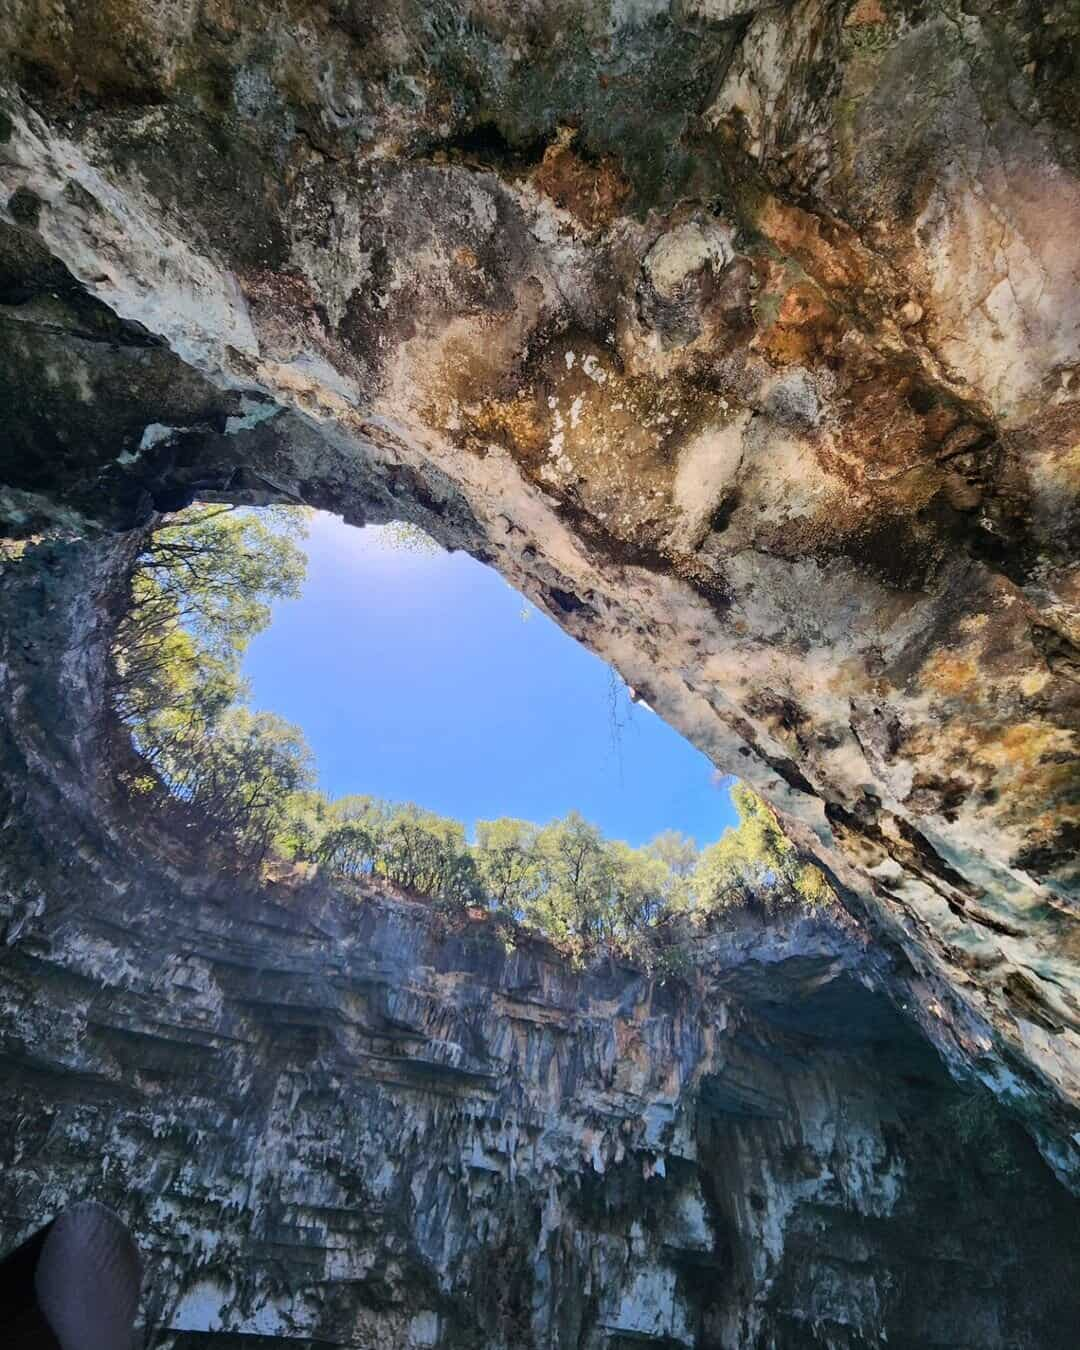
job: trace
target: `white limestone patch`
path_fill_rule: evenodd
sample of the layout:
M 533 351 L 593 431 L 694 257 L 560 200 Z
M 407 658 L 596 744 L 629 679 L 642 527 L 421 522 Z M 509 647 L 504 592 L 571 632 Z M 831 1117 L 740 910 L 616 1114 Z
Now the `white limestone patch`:
M 197 369 L 221 374 L 227 348 L 252 355 L 259 349 L 245 301 L 235 278 L 164 227 L 156 207 L 135 178 L 121 182 L 98 169 L 76 143 L 54 133 L 34 112 L 11 104 L 12 133 L 0 165 L 0 195 L 6 199 L 20 186 L 33 191 L 43 204 L 37 227 L 46 245 L 92 293 L 120 315 L 166 337 L 175 353 Z M 140 133 L 152 138 L 160 110 L 150 110 L 142 115 Z M 81 197 L 71 193 L 72 183 L 81 188 Z
M 120 987 L 126 987 L 137 981 L 138 971 L 129 948 L 119 946 L 98 935 L 87 932 L 72 932 L 63 944 L 63 955 L 67 965 L 93 979 Z
M 646 255 L 644 268 L 658 294 L 667 299 L 674 298 L 687 278 L 708 265 L 717 273 L 730 263 L 734 256 L 732 228 L 718 220 L 705 222 L 691 221 L 661 236 Z
M 140 453 L 166 441 L 178 433 L 180 429 L 157 423 L 150 423 L 145 428 L 138 448 Z M 138 455 L 122 455 L 118 457 L 120 462 L 133 462 L 137 459 Z
M 759 0 L 683 0 L 682 11 L 684 19 L 704 20 L 717 23 L 724 23 L 732 19 L 751 14 L 760 8 Z
M 429 1310 L 424 1310 L 413 1316 L 408 1325 L 408 1347 L 429 1347 L 438 1345 L 440 1329 L 440 1319 L 436 1312 Z
M 233 1293 L 230 1287 L 211 1279 L 203 1279 L 191 1286 L 183 1295 L 177 1306 L 169 1323 L 169 1328 L 176 1331 L 211 1332 L 223 1330 L 222 1310 L 232 1301 Z
M 653 1101 L 646 1107 L 643 1117 L 645 1123 L 644 1144 L 653 1147 L 658 1146 L 671 1125 L 675 1114 L 675 1103 L 667 1101 Z
M 604 385 L 608 379 L 608 373 L 602 366 L 595 354 L 590 353 L 583 358 L 582 368 L 586 376 L 594 383 L 600 386 Z
M 743 437 L 752 417 L 748 411 L 740 414 L 731 421 L 705 430 L 685 445 L 680 455 L 673 487 L 674 501 L 680 513 L 680 522 L 675 531 L 673 541 L 677 547 L 688 550 L 695 547 L 721 499 L 736 483 L 744 452 Z
M 243 431 L 250 430 L 263 423 L 272 419 L 284 410 L 281 406 L 273 402 L 254 399 L 241 395 L 241 413 L 226 418 L 225 431 L 227 435 L 236 435 Z
M 605 1319 L 606 1328 L 612 1332 L 662 1339 L 667 1338 L 688 1346 L 695 1343 L 687 1312 L 676 1291 L 676 1276 L 674 1271 L 665 1267 L 652 1267 L 635 1273 L 628 1287 L 623 1290 L 618 1305 Z
M 661 19 L 667 19 L 671 8 L 670 0 L 610 0 L 607 24 L 610 33 L 623 28 L 639 28 Z

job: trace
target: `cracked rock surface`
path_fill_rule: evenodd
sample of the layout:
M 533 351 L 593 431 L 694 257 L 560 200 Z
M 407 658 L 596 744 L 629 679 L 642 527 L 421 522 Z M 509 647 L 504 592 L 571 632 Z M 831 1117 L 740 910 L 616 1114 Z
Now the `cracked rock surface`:
M 51 524 L 95 539 L 79 614 L 66 554 L 16 598 L 6 648 L 8 830 L 32 831 L 60 796 L 73 839 L 124 836 L 124 867 L 136 869 L 138 829 L 115 822 L 69 683 L 91 668 L 97 586 L 133 529 L 193 498 L 307 501 L 356 521 L 407 518 L 491 564 L 622 674 L 663 717 L 773 801 L 799 844 L 817 854 L 887 970 L 882 989 L 960 1083 L 989 1087 L 1068 1188 L 1080 1180 L 1080 982 L 1078 976 L 1080 617 L 1080 372 L 1079 26 L 1075 5 L 938 1 L 562 0 L 558 3 L 266 0 L 11 0 L 0 19 L 0 507 L 5 530 L 31 536 Z M 8 860 L 17 932 L 97 900 L 40 858 Z M 63 697 L 21 644 L 28 631 L 65 667 Z M 936 1343 L 993 1344 L 972 1326 Z
M 133 1231 L 147 1265 L 140 1320 L 146 1346 L 159 1350 L 268 1350 L 272 1347 L 625 1350 L 635 1347 L 1071 1347 L 1080 1310 L 1078 1206 L 1012 1113 L 978 1082 L 958 1083 L 909 1015 L 903 960 L 836 915 L 769 925 L 749 914 L 697 939 L 692 978 L 661 985 L 616 962 L 577 972 L 545 942 L 525 936 L 509 951 L 487 918 L 440 916 L 432 906 L 369 883 L 345 892 L 284 872 L 264 885 L 132 810 L 112 785 L 98 711 L 109 605 L 130 539 L 41 546 L 0 584 L 4 851 L 0 908 L 0 1241 L 11 1246 L 71 1200 L 92 1196 L 118 1210 Z

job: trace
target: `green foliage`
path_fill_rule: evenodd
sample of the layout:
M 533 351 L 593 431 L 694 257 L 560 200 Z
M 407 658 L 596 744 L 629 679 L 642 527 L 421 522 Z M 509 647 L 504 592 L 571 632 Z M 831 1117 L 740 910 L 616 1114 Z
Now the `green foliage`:
M 616 930 L 632 933 L 654 926 L 667 907 L 671 877 L 667 864 L 649 848 L 636 849 L 621 841 L 615 841 L 607 846 L 612 868 L 611 882 L 613 891 L 611 902 L 616 918 Z
M 297 542 L 304 532 L 304 514 L 277 507 L 258 512 L 213 505 L 196 505 L 167 519 L 132 566 L 128 606 L 118 625 L 114 643 L 112 690 L 116 710 L 130 726 L 143 753 L 167 776 L 168 754 L 196 728 L 206 731 L 245 692 L 238 668 L 249 641 L 269 624 L 273 600 L 299 596 L 307 561 Z
M 118 624 L 113 647 L 112 694 L 114 708 L 131 731 L 136 746 L 170 793 L 200 812 L 211 831 L 233 840 L 242 852 L 263 854 L 286 820 L 292 794 L 309 789 L 313 771 L 309 751 L 299 730 L 269 713 L 254 714 L 241 706 L 246 690 L 238 669 L 247 644 L 270 623 L 272 601 L 299 596 L 307 561 L 298 543 L 305 531 L 305 513 L 286 508 L 268 508 L 258 512 L 217 505 L 197 505 L 172 516 L 154 532 L 145 551 L 135 560 L 129 580 L 129 603 Z
M 291 794 L 308 791 L 313 781 L 313 759 L 300 730 L 270 712 L 254 713 L 240 706 L 226 709 L 199 742 L 188 746 L 169 783 L 173 792 L 212 822 L 216 831 L 234 840 L 241 852 L 263 857 L 285 821 Z
M 378 842 L 362 823 L 349 821 L 332 827 L 325 833 L 314 856 L 332 871 L 345 877 L 355 877 L 374 871 L 380 850 Z M 283 839 L 284 846 L 288 847 L 288 841 Z
M 667 830 L 658 835 L 647 847 L 650 852 L 667 866 L 673 876 L 683 879 L 690 877 L 698 865 L 699 853 L 696 843 L 693 839 L 677 830 Z
M 686 926 L 674 927 L 662 924 L 628 944 L 628 955 L 660 984 L 689 979 L 695 966 L 695 955 L 692 939 L 692 931 L 687 931 Z
M 175 514 L 154 532 L 148 548 L 136 561 L 131 578 L 132 603 L 119 628 L 116 645 L 118 665 L 135 658 L 154 659 L 152 641 L 179 628 L 190 637 L 195 652 L 235 666 L 251 639 L 269 624 L 273 600 L 299 597 L 307 561 L 297 542 L 306 534 L 306 514 L 293 508 L 271 507 L 258 511 L 202 503 Z
M 239 667 L 248 642 L 269 623 L 272 601 L 298 595 L 307 562 L 298 544 L 305 531 L 304 514 L 283 509 L 256 511 L 199 505 L 169 517 L 131 569 L 129 608 L 118 624 L 114 652 L 113 701 L 153 773 L 133 775 L 131 790 L 147 800 L 158 800 L 160 783 L 245 856 L 261 858 L 270 851 L 345 878 L 376 877 L 450 906 L 485 905 L 504 920 L 541 931 L 578 958 L 600 951 L 628 955 L 661 980 L 682 975 L 690 968 L 693 921 L 748 903 L 769 907 L 821 904 L 832 896 L 821 872 L 802 862 L 768 806 L 745 785 L 732 789 L 740 823 L 700 854 L 692 838 L 667 830 L 643 848 L 607 838 L 576 811 L 542 826 L 510 817 L 478 822 L 472 843 L 461 823 L 409 803 L 395 804 L 357 793 L 332 801 L 315 789 L 312 757 L 299 730 L 270 713 L 249 711 Z M 398 546 L 421 547 L 424 537 L 407 529 Z
M 312 789 L 292 792 L 284 803 L 281 821 L 274 841 L 276 849 L 285 856 L 301 862 L 316 861 L 332 823 L 329 802 L 323 793 Z
M 379 861 L 380 869 L 391 881 L 423 894 L 442 899 L 464 903 L 480 897 L 475 861 L 466 845 L 464 825 L 408 803 L 394 811 L 383 832 L 382 855 Z
M 323 835 L 309 855 L 337 874 L 353 878 L 373 874 L 421 894 L 461 905 L 481 898 L 483 893 L 473 852 L 467 844 L 463 824 L 408 803 L 396 807 L 373 797 L 349 796 L 333 802 L 325 801 L 321 813 Z M 282 835 L 278 844 L 288 847 L 288 836 Z
M 643 848 L 634 848 L 622 841 L 608 840 L 576 811 L 543 827 L 508 818 L 478 823 L 474 851 L 483 892 L 498 909 L 580 952 L 604 946 L 628 947 L 668 915 L 691 907 L 691 877 L 698 853 L 693 841 L 670 830 Z
M 570 812 L 564 819 L 552 822 L 538 833 L 536 847 L 541 879 L 540 891 L 526 907 L 526 919 L 558 940 L 575 939 L 588 946 L 614 936 L 612 907 L 613 867 L 599 830 L 585 821 L 578 812 Z
M 463 825 L 409 803 L 397 805 L 366 796 L 348 796 L 332 802 L 315 794 L 300 792 L 290 806 L 276 844 L 280 851 L 297 860 L 314 860 L 336 875 L 354 878 L 367 875 L 384 878 L 408 889 L 456 904 L 481 903 L 499 915 L 538 930 L 576 953 L 615 948 L 630 949 L 638 939 L 674 914 L 691 909 L 693 865 L 698 855 L 693 842 L 670 832 L 642 849 L 607 839 L 575 811 L 542 827 L 513 817 L 477 822 L 475 842 L 468 842 Z
M 543 881 L 537 845 L 540 828 L 528 822 L 510 818 L 477 822 L 475 851 L 479 881 L 485 893 L 498 909 L 513 916 L 523 916 L 539 894 Z
M 746 903 L 749 898 L 768 909 L 797 904 L 820 905 L 832 898 L 832 892 L 820 871 L 814 866 L 804 863 L 792 844 L 783 833 L 774 814 L 765 802 L 745 784 L 739 783 L 732 788 L 732 798 L 739 816 L 739 825 L 728 829 L 719 841 L 704 850 L 692 879 L 698 904 L 703 911 L 711 913 Z

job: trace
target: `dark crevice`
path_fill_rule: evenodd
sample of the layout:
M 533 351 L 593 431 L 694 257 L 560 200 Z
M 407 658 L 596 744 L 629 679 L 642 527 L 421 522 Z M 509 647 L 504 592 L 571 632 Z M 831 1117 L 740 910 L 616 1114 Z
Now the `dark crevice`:
M 484 120 L 442 140 L 427 140 L 418 144 L 412 151 L 412 157 L 430 161 L 448 161 L 511 175 L 527 172 L 541 162 L 548 147 L 555 139 L 553 135 L 539 136 L 515 145 L 495 122 Z

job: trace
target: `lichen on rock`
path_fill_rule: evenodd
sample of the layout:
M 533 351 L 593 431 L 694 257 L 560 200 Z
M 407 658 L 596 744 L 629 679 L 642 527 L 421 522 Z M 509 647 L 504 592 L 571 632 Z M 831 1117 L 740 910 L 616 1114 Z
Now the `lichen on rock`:
M 0 519 L 20 539 L 59 529 L 71 541 L 4 586 L 4 885 L 12 892 L 11 979 L 58 971 L 56 1047 L 44 1102 L 88 1074 L 104 1101 L 154 1053 L 144 1027 L 152 966 L 91 936 L 98 861 L 123 896 L 165 845 L 123 820 L 97 768 L 92 686 L 109 571 L 131 532 L 197 496 L 252 503 L 290 500 L 332 509 L 354 522 L 409 519 L 498 568 L 722 767 L 751 781 L 816 856 L 877 955 L 887 996 L 968 1092 L 981 1083 L 1035 1142 L 1064 1186 L 1080 1180 L 1080 160 L 1075 8 L 1048 4 L 567 0 L 559 4 L 13 0 L 0 20 Z M 841 1210 L 867 1215 L 893 1181 L 845 1191 L 827 1218 L 813 1218 L 813 1168 L 854 1168 L 855 1138 L 806 1146 L 809 1191 L 797 1191 L 801 1142 L 789 1129 L 782 1180 L 749 1185 L 777 1138 L 724 1136 L 734 1172 L 699 1197 L 670 1179 L 675 1155 L 627 1193 L 609 1242 L 564 1222 L 560 1186 L 533 1175 L 498 1214 L 537 1267 L 483 1309 L 506 1343 L 875 1343 L 897 1249 L 871 1241 Z M 445 1281 L 484 1269 L 457 1202 L 459 1179 L 434 1171 L 419 1209 L 456 1216 L 441 1255 L 437 1234 L 398 1233 L 388 1247 L 341 1239 L 335 1268 L 380 1251 L 353 1343 L 468 1344 Z M 260 1301 L 191 1254 L 225 1227 L 192 1209 L 189 1257 L 174 1257 L 193 1338 L 214 1309 L 232 1308 L 219 1334 L 312 1339 L 305 1294 Z M 1000 1313 L 984 1290 L 899 1342 L 1058 1344 L 1011 1283 Z M 82 1066 L 76 990 L 113 981 L 142 991 L 110 1066 Z M 865 1149 L 898 1182 L 884 1229 L 900 1232 L 901 1192 L 958 1205 L 925 1140 Z M 848 1268 L 881 1269 L 871 1293 L 790 1263 L 814 1233 L 846 1244 Z M 713 1247 L 665 1265 L 654 1250 L 662 1227 L 703 1205 Z M 180 865 L 138 900 L 148 929 L 200 886 Z M 691 1268 L 719 1269 L 735 1322 L 680 1298 Z M 54 814 L 76 873 L 12 840 Z M 657 1184 L 672 1204 L 653 1233 L 629 1214 Z M 84 1174 L 107 1144 L 59 1126 Z M 887 1138 L 880 1103 L 870 1104 L 866 1138 Z M 552 1279 L 586 1293 L 552 1305 Z

